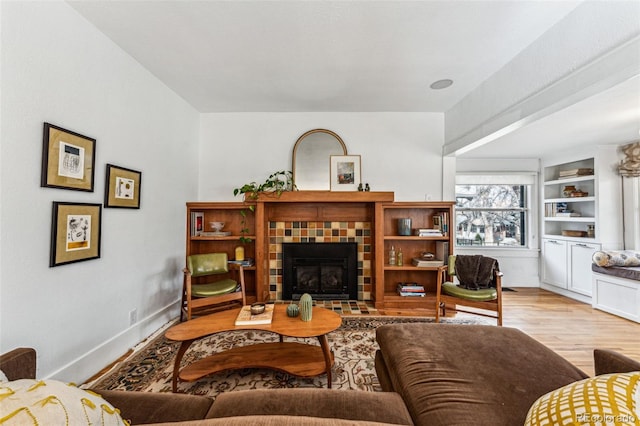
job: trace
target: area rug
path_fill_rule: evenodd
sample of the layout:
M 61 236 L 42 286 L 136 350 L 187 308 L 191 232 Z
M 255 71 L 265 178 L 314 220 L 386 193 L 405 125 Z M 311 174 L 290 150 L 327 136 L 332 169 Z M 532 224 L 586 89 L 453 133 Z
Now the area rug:
M 344 317 L 341 327 L 327 335 L 329 344 L 333 351 L 335 360 L 332 372 L 332 388 L 347 390 L 381 391 L 375 372 L 374 357 L 378 346 L 375 340 L 375 329 L 383 324 L 404 323 L 432 323 L 434 318 L 412 317 Z M 87 385 L 95 389 L 120 390 L 155 392 L 171 392 L 171 383 L 174 360 L 180 343 L 168 341 L 161 333 L 96 381 Z M 194 382 L 178 382 L 178 392 L 214 397 L 222 392 L 240 390 L 307 387 L 312 388 L 327 388 L 327 375 L 310 378 L 300 378 L 276 371 L 257 369 L 242 369 L 213 374 Z M 212 353 L 234 347 L 267 342 L 278 342 L 278 334 L 262 331 L 235 331 L 216 334 L 194 342 L 183 356 L 182 365 L 187 365 Z M 471 319 L 445 319 L 441 322 L 475 324 L 484 322 Z M 294 341 L 320 345 L 315 338 L 299 339 L 286 337 L 284 341 Z

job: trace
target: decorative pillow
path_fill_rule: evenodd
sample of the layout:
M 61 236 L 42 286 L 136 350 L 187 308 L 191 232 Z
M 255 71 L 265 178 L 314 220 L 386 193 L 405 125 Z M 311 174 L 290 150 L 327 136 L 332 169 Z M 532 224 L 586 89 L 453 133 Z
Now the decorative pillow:
M 584 425 L 588 424 L 609 425 L 640 425 L 640 372 L 631 372 L 602 375 L 576 382 L 553 391 L 539 398 L 532 406 L 527 415 L 525 426 L 552 425 Z
M 121 417 L 118 410 L 97 394 L 77 388 L 75 385 L 52 380 L 21 379 L 21 380 L 0 383 L 0 425 L 23 425 L 27 424 L 52 425 L 129 425 Z
M 640 266 L 640 251 L 628 250 L 624 250 L 620 251 L 595 251 L 592 257 L 593 263 L 600 267 L 623 266 Z

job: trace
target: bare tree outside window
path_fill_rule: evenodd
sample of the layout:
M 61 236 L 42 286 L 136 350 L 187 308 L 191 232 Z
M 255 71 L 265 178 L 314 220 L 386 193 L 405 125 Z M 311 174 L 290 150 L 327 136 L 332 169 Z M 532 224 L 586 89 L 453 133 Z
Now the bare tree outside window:
M 456 185 L 456 245 L 511 246 L 526 246 L 526 216 L 527 212 L 526 199 L 527 185 Z

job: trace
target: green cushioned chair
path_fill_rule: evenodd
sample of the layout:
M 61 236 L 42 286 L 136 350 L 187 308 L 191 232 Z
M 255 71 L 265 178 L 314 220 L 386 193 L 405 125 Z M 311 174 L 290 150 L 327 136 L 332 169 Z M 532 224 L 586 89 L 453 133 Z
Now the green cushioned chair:
M 436 299 L 436 322 L 439 322 L 441 310 L 444 317 L 447 308 L 457 312 L 465 312 L 489 317 L 497 319 L 497 325 L 502 326 L 502 291 L 501 282 L 503 274 L 496 268 L 494 271 L 491 287 L 474 290 L 461 287 L 453 282 L 456 273 L 455 269 L 456 255 L 450 255 L 448 261 L 448 266 L 441 267 L 438 273 Z M 460 306 L 474 308 L 474 310 L 461 309 Z
M 209 253 L 187 256 L 187 267 L 183 270 L 184 274 L 181 320 L 183 320 L 185 315 L 187 320 L 191 320 L 195 313 L 208 313 L 219 310 L 246 304 L 244 276 L 243 266 L 228 263 L 227 253 Z

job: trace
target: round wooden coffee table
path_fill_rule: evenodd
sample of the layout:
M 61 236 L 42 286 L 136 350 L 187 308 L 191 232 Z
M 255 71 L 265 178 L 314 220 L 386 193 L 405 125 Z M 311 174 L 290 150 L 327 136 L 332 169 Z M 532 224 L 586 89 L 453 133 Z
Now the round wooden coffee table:
M 165 334 L 166 339 L 181 342 L 174 364 L 172 383 L 173 392 L 177 391 L 178 378 L 184 381 L 195 381 L 207 375 L 225 370 L 248 368 L 266 368 L 285 372 L 299 377 L 311 377 L 326 373 L 329 389 L 332 381 L 331 370 L 334 360 L 333 354 L 329 347 L 326 334 L 337 329 L 341 324 L 342 320 L 339 314 L 325 308 L 313 307 L 312 321 L 304 322 L 298 317 L 291 318 L 286 315 L 287 304 L 275 304 L 272 324 L 235 326 L 235 321 L 240 309 L 222 311 L 181 323 L 168 329 Z M 218 352 L 197 361 L 180 370 L 181 361 L 186 351 L 194 341 L 217 333 L 238 330 L 261 330 L 273 332 L 280 336 L 280 342 L 258 344 L 233 348 L 225 351 Z M 302 338 L 317 337 L 321 346 L 293 342 L 284 342 L 283 337 L 293 337 Z

